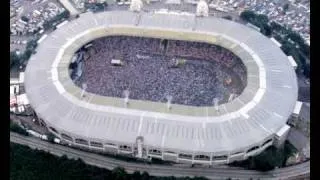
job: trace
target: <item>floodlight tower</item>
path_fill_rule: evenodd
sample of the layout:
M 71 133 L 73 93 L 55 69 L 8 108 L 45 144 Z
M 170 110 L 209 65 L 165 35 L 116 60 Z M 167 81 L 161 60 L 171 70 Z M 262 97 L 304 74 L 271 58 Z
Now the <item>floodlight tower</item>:
M 168 95 L 167 97 L 166 95 L 167 103 L 167 108 L 170 110 L 172 108 L 171 104 L 172 100 L 172 96 Z
M 204 0 L 200 0 L 197 5 L 196 14 L 196 16 L 205 17 L 209 16 L 208 15 L 209 9 L 207 2 Z
M 213 99 L 214 103 L 214 107 L 216 111 L 219 111 L 219 106 L 218 108 L 219 100 L 218 98 L 215 98 Z
M 87 84 L 85 83 L 83 83 L 82 86 L 81 98 L 85 97 L 84 96 L 84 94 L 87 88 Z
M 142 0 L 132 0 L 129 8 L 130 11 L 139 12 L 140 12 L 143 6 L 143 4 Z
M 127 107 L 127 106 L 129 103 L 129 97 L 130 91 L 128 90 L 124 90 L 123 94 L 124 92 L 124 103 L 126 107 Z

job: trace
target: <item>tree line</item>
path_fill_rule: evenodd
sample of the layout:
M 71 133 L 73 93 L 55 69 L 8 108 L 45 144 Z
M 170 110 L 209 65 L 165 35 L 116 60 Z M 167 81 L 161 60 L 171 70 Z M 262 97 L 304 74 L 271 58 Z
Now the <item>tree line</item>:
M 268 148 L 259 154 L 255 156 L 250 157 L 246 160 L 242 161 L 236 161 L 230 164 L 230 166 L 242 167 L 246 169 L 262 171 L 269 171 L 275 169 L 276 167 L 280 168 L 286 166 L 286 163 L 289 157 L 293 155 L 293 154 L 297 152 L 293 145 L 286 141 L 283 147 L 277 148 L 273 146 L 268 147 Z
M 11 51 L 10 54 L 10 68 L 14 66 L 19 66 L 23 64 L 27 61 L 28 61 L 32 54 L 34 54 L 36 52 L 35 50 L 38 44 L 37 43 L 37 39 L 39 38 L 34 38 L 36 39 L 32 39 L 27 42 L 25 51 L 23 53 L 19 53 L 18 55 L 17 51 Z
M 33 150 L 30 148 L 22 145 L 11 143 L 10 146 L 10 179 L 29 179 L 33 180 L 42 179 L 70 179 L 72 178 L 88 180 L 110 179 L 121 180 L 145 180 L 149 179 L 154 180 L 204 180 L 207 178 L 201 177 L 183 177 L 179 178 L 173 177 L 157 177 L 149 175 L 147 172 L 142 172 L 136 171 L 131 174 L 127 173 L 124 168 L 118 167 L 111 171 L 106 169 L 100 168 L 86 164 L 80 159 L 77 160 L 69 159 L 65 156 L 57 157 L 41 150 Z M 246 160 L 242 161 L 237 161 L 230 164 L 230 166 L 241 167 L 246 169 L 262 171 L 269 171 L 277 168 L 285 167 L 287 160 L 291 156 L 297 151 L 287 140 L 282 148 L 277 148 L 273 146 L 270 147 L 258 155 L 250 157 Z M 16 124 L 10 124 L 18 130 L 20 134 L 28 135 L 29 134 Z
M 50 19 L 45 21 L 43 24 L 44 31 L 45 30 L 54 29 L 57 24 L 65 20 L 66 18 L 67 20 L 70 16 L 70 12 L 66 10 L 64 10 L 64 11 L 54 17 Z
M 10 122 L 10 131 L 15 132 L 21 135 L 28 136 L 29 136 L 29 133 L 23 128 L 16 123 L 14 123 L 11 119 Z
M 14 180 L 18 179 L 37 180 L 54 180 L 58 179 L 63 180 L 75 180 L 73 179 L 82 180 L 108 180 L 106 179 L 115 180 L 207 180 L 203 177 L 182 177 L 177 178 L 172 176 L 170 177 L 158 177 L 152 176 L 145 172 L 136 171 L 131 174 L 127 173 L 124 168 L 118 167 L 111 171 L 109 170 L 93 166 L 86 164 L 80 159 L 76 160 L 72 159 L 69 159 L 65 156 L 57 157 L 46 152 L 39 150 L 34 150 L 26 146 L 10 143 L 10 179 Z

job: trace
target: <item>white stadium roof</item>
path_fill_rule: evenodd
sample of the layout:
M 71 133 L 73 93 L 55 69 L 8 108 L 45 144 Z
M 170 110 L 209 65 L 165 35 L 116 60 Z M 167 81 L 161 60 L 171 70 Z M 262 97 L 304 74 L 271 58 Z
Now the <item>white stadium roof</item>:
M 288 59 L 292 66 L 292 67 L 297 68 L 297 64 L 293 57 L 292 56 L 288 56 Z
M 293 114 L 298 115 L 299 115 L 303 104 L 303 102 L 299 101 L 297 101 L 294 108 L 293 113 Z
M 273 42 L 279 47 L 283 46 L 280 44 L 282 43 L 280 43 L 275 39 L 273 38 L 274 37 L 270 38 L 272 42 Z
M 39 44 L 36 54 L 31 57 L 25 72 L 25 86 L 29 101 L 39 116 L 50 126 L 71 136 L 105 142 L 109 141 L 134 144 L 137 136 L 144 136 L 144 145 L 166 149 L 171 149 L 183 152 L 213 152 L 217 154 L 239 150 L 259 144 L 263 141 L 272 137 L 285 125 L 295 106 L 298 90 L 295 72 L 285 55 L 278 46 L 269 39 L 253 29 L 231 21 L 212 17 L 199 18 L 181 15 L 144 13 L 121 12 L 114 11 L 94 14 L 90 13 L 81 14 L 79 18 L 66 24 L 50 34 Z M 172 104 L 172 110 L 168 111 L 163 103 L 130 100 L 130 104 L 128 108 L 123 107 L 123 99 L 88 94 L 85 98 L 80 98 L 81 90 L 73 84 L 67 72 L 67 67 L 75 50 L 95 38 L 116 33 L 163 37 L 175 37 L 179 39 L 210 41 L 230 49 L 242 59 L 247 68 L 248 74 L 248 84 L 243 93 L 229 103 L 219 106 L 219 113 L 212 107 L 194 107 Z

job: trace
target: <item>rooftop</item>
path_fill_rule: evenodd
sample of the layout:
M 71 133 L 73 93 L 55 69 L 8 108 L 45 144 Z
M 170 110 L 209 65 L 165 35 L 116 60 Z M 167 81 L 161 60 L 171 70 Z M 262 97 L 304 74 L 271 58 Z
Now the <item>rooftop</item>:
M 166 15 L 162 14 L 122 12 L 113 11 L 94 14 L 90 13 L 83 14 L 77 19 L 66 24 L 52 33 L 38 46 L 36 54 L 31 57 L 25 72 L 25 85 L 29 101 L 40 117 L 46 121 L 49 126 L 53 126 L 60 131 L 74 136 L 104 141 L 105 140 L 127 143 L 133 143 L 139 135 L 143 136 L 146 145 L 168 149 L 176 149 L 184 151 L 216 152 L 216 156 L 227 151 L 237 151 L 256 144 L 271 137 L 282 128 L 293 111 L 297 97 L 297 82 L 295 72 L 290 64 L 286 55 L 269 39 L 251 28 L 227 20 L 211 17 L 201 18 L 179 15 Z M 84 98 L 80 96 L 82 90 L 73 84 L 67 72 L 67 67 L 74 52 L 83 45 L 94 39 L 113 34 L 130 35 L 173 39 L 194 40 L 217 44 L 229 49 L 242 59 L 248 70 L 248 85 L 239 97 L 227 104 L 220 106 L 218 111 L 213 107 L 191 107 L 179 105 L 172 106 L 172 110 L 168 111 L 163 103 L 154 103 L 142 101 L 130 101 L 130 106 L 126 108 L 123 105 L 123 100 L 118 98 L 105 97 L 89 94 Z

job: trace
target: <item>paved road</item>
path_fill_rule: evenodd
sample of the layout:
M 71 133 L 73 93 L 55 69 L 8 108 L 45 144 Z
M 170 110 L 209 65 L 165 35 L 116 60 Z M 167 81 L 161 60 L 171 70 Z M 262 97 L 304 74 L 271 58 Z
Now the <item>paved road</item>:
M 187 176 L 204 176 L 211 179 L 225 179 L 230 178 L 245 179 L 247 180 L 251 178 L 255 179 L 259 178 L 260 180 L 265 179 L 284 179 L 306 174 L 310 174 L 310 163 L 308 162 L 300 164 L 295 166 L 279 169 L 273 171 L 267 172 L 261 172 L 249 170 L 244 170 L 224 168 L 214 167 L 216 168 L 193 168 L 183 167 L 185 168 L 160 165 L 139 164 L 135 163 L 122 161 L 107 157 L 74 149 L 56 144 L 52 144 L 35 138 L 22 136 L 11 132 L 10 135 L 10 141 L 16 143 L 29 146 L 29 147 L 43 150 L 55 155 L 59 156 L 66 155 L 70 158 L 74 158 L 76 159 L 81 158 L 85 163 L 108 169 L 112 169 L 116 167 L 120 166 L 125 168 L 127 172 L 131 173 L 137 170 L 142 171 L 147 171 L 150 175 L 159 176 L 174 176 L 178 177 Z

